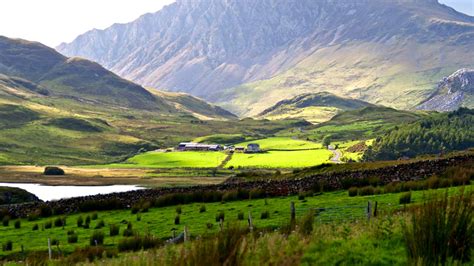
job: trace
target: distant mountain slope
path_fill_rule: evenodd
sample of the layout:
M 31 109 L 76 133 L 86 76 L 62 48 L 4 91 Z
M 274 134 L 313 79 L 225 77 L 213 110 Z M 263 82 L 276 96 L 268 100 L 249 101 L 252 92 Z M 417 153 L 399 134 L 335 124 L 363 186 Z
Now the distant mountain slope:
M 418 109 L 425 110 L 448 111 L 453 111 L 461 107 L 474 107 L 474 69 L 460 69 L 448 77 L 443 78 L 437 85 L 436 89 L 430 97 L 417 107 Z
M 321 92 L 319 93 L 312 93 L 302 94 L 287 100 L 283 100 L 271 107 L 266 109 L 257 116 L 259 117 L 269 119 L 296 118 L 301 118 L 314 123 L 320 123 L 328 120 L 341 111 L 357 109 L 368 106 L 373 106 L 372 104 L 359 100 L 340 97 L 327 92 Z
M 46 96 L 74 99 L 81 102 L 97 105 L 107 105 L 115 108 L 120 107 L 124 108 L 143 109 L 160 112 L 181 112 L 207 116 L 217 119 L 235 118 L 229 112 L 196 99 L 181 103 L 182 108 L 177 110 L 174 101 L 168 102 L 171 98 L 158 93 L 154 94 L 139 85 L 124 79 L 111 72 L 94 62 L 79 58 L 67 58 L 50 48 L 39 43 L 16 39 L 11 39 L 0 36 L 0 85 L 4 85 L 12 93 L 27 95 L 32 93 Z M 200 105 L 197 109 L 194 105 Z
M 223 119 L 221 118 L 236 119 L 237 116 L 222 108 L 218 106 L 209 103 L 196 97 L 190 95 L 185 93 L 169 92 L 164 91 L 160 91 L 153 89 L 149 89 L 151 93 L 157 96 L 166 100 L 174 106 L 178 110 L 184 111 L 189 113 L 200 119 L 206 120 L 213 119 Z
M 474 67 L 473 57 L 469 56 L 474 47 L 474 18 L 457 12 L 433 0 L 356 1 L 272 0 L 180 0 L 153 14 L 147 14 L 133 22 L 125 24 L 116 24 L 105 30 L 95 30 L 85 33 L 69 44 L 62 44 L 56 49 L 69 56 L 80 56 L 95 60 L 117 73 L 146 86 L 165 88 L 174 91 L 183 91 L 218 103 L 234 113 L 245 116 L 254 116 L 281 100 L 301 94 L 326 91 L 374 103 L 400 108 L 412 108 L 431 94 L 433 86 L 439 79 L 462 67 Z

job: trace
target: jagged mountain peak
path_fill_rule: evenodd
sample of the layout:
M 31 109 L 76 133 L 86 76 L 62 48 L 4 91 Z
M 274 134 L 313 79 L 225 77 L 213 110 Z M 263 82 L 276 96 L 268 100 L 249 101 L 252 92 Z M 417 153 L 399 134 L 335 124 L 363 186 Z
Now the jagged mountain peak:
M 270 0 L 180 0 L 155 13 L 145 15 L 130 23 L 114 25 L 104 30 L 85 33 L 69 44 L 63 44 L 56 49 L 69 56 L 81 56 L 98 62 L 120 75 L 146 86 L 163 88 L 173 91 L 181 91 L 223 104 L 242 115 L 255 115 L 279 101 L 306 92 L 310 93 L 326 90 L 341 95 L 402 108 L 412 107 L 422 98 L 429 94 L 427 84 L 433 83 L 453 68 L 471 67 L 474 63 L 463 55 L 474 45 L 474 18 L 457 12 L 433 0 L 366 1 L 328 0 L 290 0 L 286 1 Z M 264 89 L 253 83 L 270 80 L 281 75 L 290 75 L 294 83 L 273 83 Z M 268 103 L 254 103 L 244 95 L 258 93 L 257 99 L 281 89 L 276 95 L 267 95 Z M 409 73 L 417 73 L 417 78 L 404 79 Z M 449 49 L 444 56 L 438 56 L 443 48 Z M 395 88 L 399 93 L 384 93 Z M 333 72 L 337 73 L 337 77 L 330 79 L 325 77 L 334 76 Z M 367 77 L 371 73 L 380 78 Z M 238 86 L 250 84 L 243 89 Z

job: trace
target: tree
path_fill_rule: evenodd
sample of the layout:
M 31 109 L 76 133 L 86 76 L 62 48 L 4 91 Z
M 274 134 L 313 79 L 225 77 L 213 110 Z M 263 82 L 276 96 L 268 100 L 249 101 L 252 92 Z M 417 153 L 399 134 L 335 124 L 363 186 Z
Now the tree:
M 324 137 L 322 141 L 322 145 L 325 147 L 329 146 L 331 143 L 331 137 L 332 136 L 328 135 Z

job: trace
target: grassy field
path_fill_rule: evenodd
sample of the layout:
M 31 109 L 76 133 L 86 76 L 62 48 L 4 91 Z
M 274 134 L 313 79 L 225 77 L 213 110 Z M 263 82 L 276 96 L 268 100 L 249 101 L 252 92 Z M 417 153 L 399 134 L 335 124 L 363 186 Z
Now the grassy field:
M 219 152 L 199 152 L 190 151 L 186 152 L 149 152 L 137 155 L 129 159 L 124 164 L 114 164 L 108 165 L 109 167 L 126 168 L 137 167 L 160 168 L 214 168 L 220 165 L 222 161 L 226 158 L 226 154 Z
M 0 226 L 0 243 L 4 243 L 9 240 L 13 241 L 13 251 L 0 251 L 0 256 L 20 251 L 22 246 L 27 251 L 47 249 L 47 238 L 58 240 L 60 249 L 64 252 L 71 252 L 77 247 L 84 247 L 89 245 L 89 238 L 101 220 L 105 223 L 105 227 L 97 229 L 104 232 L 105 236 L 104 245 L 109 246 L 115 246 L 121 238 L 127 222 L 131 222 L 135 231 L 142 233 L 149 233 L 161 238 L 171 238 L 173 229 L 181 232 L 186 225 L 191 236 L 196 236 L 206 233 L 218 232 L 219 224 L 216 220 L 216 215 L 224 211 L 224 221 L 229 222 L 239 222 L 243 225 L 247 224 L 246 220 L 250 212 L 256 228 L 271 227 L 278 227 L 287 222 L 290 216 L 290 202 L 295 202 L 297 217 L 301 217 L 311 208 L 327 208 L 316 217 L 316 221 L 327 221 L 350 220 L 356 218 L 365 219 L 365 207 L 368 201 L 377 201 L 380 212 L 393 210 L 400 207 L 399 202 L 400 193 L 369 196 L 348 197 L 347 191 L 326 193 L 318 196 L 308 196 L 302 200 L 295 196 L 231 202 L 189 204 L 181 206 L 180 223 L 175 225 L 175 218 L 177 214 L 176 206 L 172 207 L 152 208 L 147 212 L 136 214 L 131 214 L 130 210 L 104 211 L 98 213 L 98 219 L 91 221 L 90 229 L 85 229 L 76 225 L 77 218 L 81 216 L 84 220 L 88 216 L 93 217 L 92 213 L 85 213 L 66 216 L 66 225 L 57 227 L 53 224 L 57 217 L 44 218 L 34 221 L 21 220 L 21 228 L 15 229 L 13 225 L 15 221 L 10 221 L 9 226 Z M 120 225 L 120 236 L 110 237 L 108 228 L 110 224 Z M 67 232 L 72 230 L 77 234 L 79 241 L 75 244 L 67 244 Z M 421 202 L 426 194 L 426 191 L 413 191 L 412 196 L 412 202 Z M 45 223 L 53 222 L 52 228 L 46 230 Z M 261 214 L 268 211 L 269 217 L 262 220 Z M 244 213 L 244 219 L 239 221 L 238 216 L 239 211 Z M 456 193 L 460 188 L 450 188 L 449 193 Z M 32 231 L 32 227 L 37 224 L 38 230 Z M 200 211 L 201 206 L 205 206 L 205 212 Z M 467 189 L 473 189 L 472 185 Z M 54 253 L 58 248 L 54 247 Z
M 309 141 L 296 139 L 288 137 L 273 137 L 251 141 L 244 142 L 236 144 L 236 146 L 242 146 L 246 147 L 249 143 L 255 143 L 259 144 L 261 149 L 266 150 L 302 150 L 317 149 L 321 149 L 322 145 L 318 143 L 311 142 Z
M 330 151 L 323 149 L 318 149 L 316 150 L 283 151 L 271 151 L 263 153 L 251 154 L 235 153 L 230 161 L 226 164 L 226 168 L 232 166 L 235 168 L 241 167 L 246 168 L 297 168 L 313 166 L 328 162 L 332 155 Z
M 45 185 L 85 185 L 89 186 L 122 184 L 139 185 L 151 187 L 215 184 L 222 182 L 233 173 L 228 170 L 211 171 L 210 169 L 184 169 L 174 168 L 168 169 L 146 168 L 109 168 L 102 166 L 74 167 L 60 166 L 67 173 L 63 176 L 53 176 L 43 175 L 44 167 L 32 166 L 0 166 L 0 179 L 2 182 L 19 183 L 37 183 Z

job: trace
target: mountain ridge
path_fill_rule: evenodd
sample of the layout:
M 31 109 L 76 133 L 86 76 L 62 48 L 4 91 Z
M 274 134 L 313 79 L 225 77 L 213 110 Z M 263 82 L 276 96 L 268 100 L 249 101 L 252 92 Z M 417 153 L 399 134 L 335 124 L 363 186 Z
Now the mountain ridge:
M 444 75 L 462 67 L 472 67 L 474 62 L 465 56 L 474 46 L 474 17 L 463 14 L 433 0 L 380 2 L 373 0 L 360 2 L 348 1 L 284 1 L 268 0 L 256 1 L 215 0 L 211 1 L 178 1 L 153 14 L 148 14 L 131 23 L 116 25 L 104 30 L 85 33 L 69 44 L 63 44 L 57 49 L 67 55 L 76 55 L 93 58 L 117 73 L 146 86 L 163 88 L 173 91 L 183 91 L 219 104 L 242 116 L 253 116 L 279 101 L 306 92 L 328 91 L 347 97 L 356 98 L 373 103 L 406 109 L 414 107 L 431 93 L 433 85 Z M 260 99 L 267 92 L 264 103 L 258 105 L 246 99 L 244 94 L 255 94 L 255 99 Z M 275 79 L 290 79 L 290 82 L 274 82 Z M 259 91 L 261 82 L 269 84 Z

